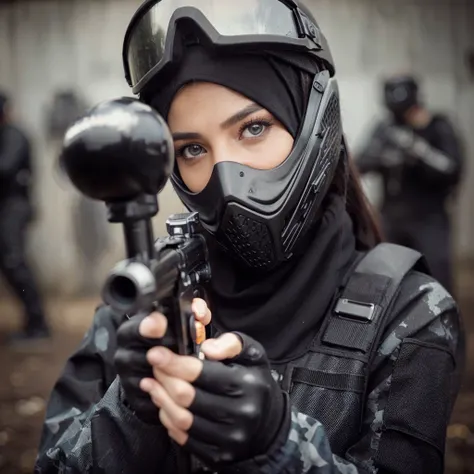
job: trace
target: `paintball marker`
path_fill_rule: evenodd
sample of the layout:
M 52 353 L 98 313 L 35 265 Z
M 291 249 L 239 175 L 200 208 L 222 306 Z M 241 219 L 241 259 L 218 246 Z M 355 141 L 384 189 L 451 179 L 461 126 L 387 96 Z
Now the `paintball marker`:
M 182 355 L 200 354 L 199 346 L 205 336 L 196 333 L 196 323 L 190 306 L 194 297 L 203 297 L 202 286 L 211 277 L 204 237 L 199 232 L 199 218 L 197 213 L 171 215 L 167 221 L 168 237 L 154 242 L 151 218 L 158 213 L 158 195 L 165 185 L 174 165 L 173 143 L 166 123 L 153 109 L 135 99 L 123 98 L 102 103 L 92 109 L 82 118 L 70 127 L 65 136 L 60 163 L 74 186 L 82 193 L 92 199 L 104 201 L 107 207 L 109 223 L 123 223 L 127 259 L 119 263 L 108 276 L 102 291 L 103 300 L 117 312 L 129 318 L 139 314 L 148 314 L 160 308 L 168 318 L 169 328 L 175 345 L 174 350 Z M 178 472 L 182 474 L 192 472 L 192 463 L 189 456 L 178 456 L 179 461 Z

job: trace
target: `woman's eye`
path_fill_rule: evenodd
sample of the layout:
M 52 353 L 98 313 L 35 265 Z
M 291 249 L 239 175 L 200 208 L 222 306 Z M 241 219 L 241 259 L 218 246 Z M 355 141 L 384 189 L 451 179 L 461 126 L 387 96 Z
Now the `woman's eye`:
M 181 156 L 186 159 L 193 159 L 198 157 L 205 152 L 204 148 L 202 146 L 194 144 L 195 145 L 188 145 L 184 147 L 178 152 L 178 156 Z
M 266 130 L 267 126 L 266 124 L 260 123 L 253 123 L 255 124 L 248 125 L 244 130 L 242 134 L 243 139 L 244 138 L 253 138 L 261 136 Z

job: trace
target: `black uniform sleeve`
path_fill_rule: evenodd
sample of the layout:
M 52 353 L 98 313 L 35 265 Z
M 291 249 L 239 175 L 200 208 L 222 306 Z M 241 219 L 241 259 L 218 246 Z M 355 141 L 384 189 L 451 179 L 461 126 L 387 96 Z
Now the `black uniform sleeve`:
M 407 155 L 413 159 L 412 171 L 416 176 L 418 183 L 431 187 L 435 187 L 441 191 L 450 191 L 458 185 L 462 174 L 464 162 L 460 142 L 451 124 L 447 118 L 437 115 L 433 120 L 426 138 L 419 136 L 413 132 L 395 127 L 389 129 L 387 134 L 390 141 Z
M 413 272 L 405 281 L 395 307 L 396 317 L 387 331 L 378 351 L 372 370 L 372 377 L 365 415 L 365 426 L 361 438 L 348 452 L 348 457 L 370 473 L 377 469 L 379 474 L 392 473 L 440 474 L 444 472 L 444 458 L 446 431 L 454 403 L 459 390 L 464 361 L 464 337 L 460 316 L 454 300 L 440 284 L 424 274 Z
M 2 134 L 0 150 L 0 179 L 4 180 L 10 178 L 15 175 L 18 170 L 21 166 L 24 157 L 29 151 L 29 144 L 26 138 L 17 128 L 7 126 Z
M 460 142 L 450 122 L 446 118 L 439 117 L 435 122 L 435 133 L 431 145 L 435 151 L 437 150 L 443 154 L 450 164 L 447 169 L 440 169 L 434 166 L 429 160 L 421 160 L 421 166 L 424 168 L 427 178 L 435 183 L 439 181 L 446 186 L 450 188 L 456 187 L 460 182 L 464 166 L 464 159 Z
M 324 426 L 318 421 L 293 409 L 289 434 L 274 451 L 262 457 L 224 471 L 228 474 L 276 473 L 293 474 L 442 474 L 444 470 L 444 454 L 446 431 L 453 405 L 459 389 L 464 347 L 459 315 L 454 301 L 441 285 L 425 275 L 414 272 L 406 279 L 394 310 L 394 321 L 387 331 L 379 348 L 372 368 L 368 398 L 366 402 L 363 426 L 359 438 L 343 457 L 333 454 Z
M 75 354 L 69 359 L 63 372 L 52 392 L 48 406 L 35 469 L 35 474 L 90 474 L 94 473 L 109 474 L 134 474 L 138 472 L 158 472 L 169 461 L 170 443 L 166 432 L 161 425 L 149 425 L 142 422 L 122 403 L 122 390 L 113 366 L 113 359 L 116 347 L 116 336 L 117 323 L 109 308 L 104 306 L 95 313 L 93 324 Z

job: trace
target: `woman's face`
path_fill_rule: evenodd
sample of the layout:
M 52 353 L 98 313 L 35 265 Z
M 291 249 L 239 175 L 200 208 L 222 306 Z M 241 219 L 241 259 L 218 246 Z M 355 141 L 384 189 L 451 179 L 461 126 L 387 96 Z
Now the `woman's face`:
M 168 117 L 168 124 L 173 135 L 177 163 L 182 179 L 191 192 L 200 192 L 205 188 L 211 176 L 214 165 L 222 161 L 233 161 L 257 169 L 271 169 L 282 163 L 292 150 L 294 140 L 286 128 L 267 111 L 246 97 L 225 87 L 210 83 L 200 82 L 187 85 L 176 94 L 172 103 Z

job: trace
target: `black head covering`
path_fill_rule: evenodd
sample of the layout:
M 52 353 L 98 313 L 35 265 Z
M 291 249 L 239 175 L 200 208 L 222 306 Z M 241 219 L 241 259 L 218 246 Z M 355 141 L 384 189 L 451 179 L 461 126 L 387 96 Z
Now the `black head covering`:
M 270 52 L 257 55 L 216 55 L 198 45 L 189 49 L 176 71 L 164 87 L 160 87 L 151 100 L 151 105 L 157 109 L 163 117 L 167 118 L 174 96 L 186 84 L 199 81 L 218 84 L 229 88 L 251 99 L 272 113 L 288 130 L 295 138 L 305 110 L 307 101 L 306 92 L 309 88 L 308 80 L 318 72 L 318 67 L 314 60 L 302 55 L 279 54 L 278 56 Z
M 253 337 L 263 344 L 271 361 L 276 364 L 291 360 L 305 353 L 332 301 L 338 287 L 356 254 L 352 222 L 346 211 L 345 197 L 332 195 L 327 198 L 320 221 L 304 254 L 282 264 L 275 270 L 263 276 L 241 267 L 218 247 L 212 236 L 208 236 L 211 266 L 213 275 L 209 292 L 213 314 L 213 323 L 219 331 L 240 331 Z M 302 55 L 269 53 L 250 55 L 216 56 L 200 47 L 193 47 L 187 54 L 173 76 L 159 83 L 167 85 L 155 90 L 156 94 L 148 101 L 166 118 L 174 96 L 185 84 L 195 81 L 205 81 L 225 86 L 250 98 L 273 114 L 295 138 L 303 120 L 311 84 L 318 68 L 313 59 Z

